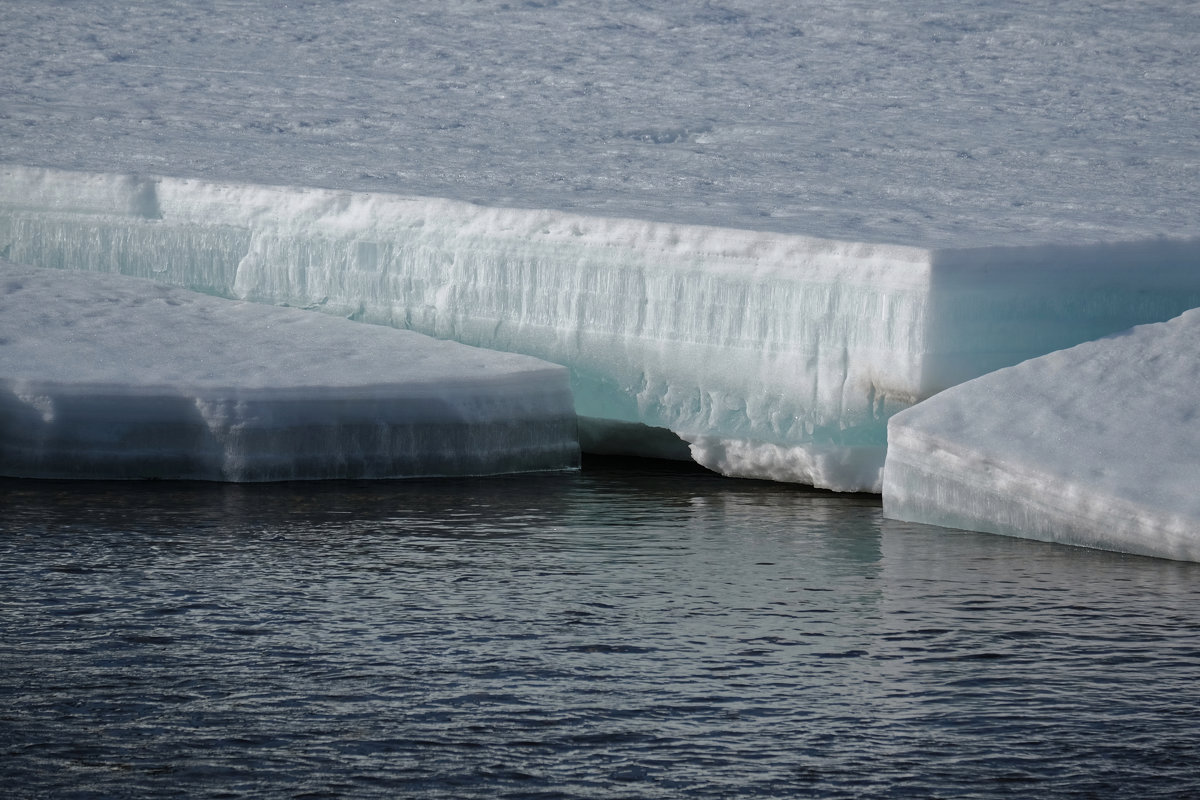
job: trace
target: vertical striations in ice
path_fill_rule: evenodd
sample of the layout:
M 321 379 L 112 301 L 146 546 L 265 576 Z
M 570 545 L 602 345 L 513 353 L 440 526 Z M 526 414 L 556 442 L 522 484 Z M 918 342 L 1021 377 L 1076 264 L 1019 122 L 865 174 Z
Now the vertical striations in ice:
M 540 211 L 491 208 L 447 200 L 369 193 L 75 173 L 0 166 L 0 250 L 19 263 L 133 274 L 229 297 L 306 308 L 494 349 L 531 355 L 569 367 L 577 412 L 587 418 L 668 429 L 690 444 L 693 459 L 727 474 L 799 481 L 836 489 L 879 491 L 889 417 L 952 383 L 1135 323 L 1165 319 L 1200 301 L 1197 242 L 964 250 L 941 250 Z

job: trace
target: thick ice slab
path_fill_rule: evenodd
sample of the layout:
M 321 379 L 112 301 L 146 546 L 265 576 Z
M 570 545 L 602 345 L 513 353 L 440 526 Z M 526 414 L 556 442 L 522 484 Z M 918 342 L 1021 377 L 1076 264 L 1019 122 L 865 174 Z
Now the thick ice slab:
M 0 259 L 0 474 L 19 477 L 164 478 L 243 481 L 460 475 L 573 468 L 579 464 L 574 419 L 565 369 L 523 356 L 490 352 L 401 331 L 306 312 L 214 298 L 129 277 L 21 267 Z
M 1090 245 L 932 249 L 528 210 L 492 208 L 440 199 L 0 166 L 0 252 L 23 264 L 134 274 L 239 299 L 303 307 L 540 358 L 569 367 L 578 413 L 587 418 L 668 429 L 691 444 L 692 458 L 725 474 L 802 482 L 840 490 L 879 491 L 889 416 L 942 389 L 995 369 L 1141 323 L 1164 320 L 1200 303 L 1200 240 L 1165 240 Z
M 891 418 L 884 482 L 884 512 L 892 518 L 1183 560 L 1200 559 L 1200 311 L 1196 308 L 1169 322 L 1137 327 L 1127 332 L 1041 357 L 955 387 Z
M 207 3 L 7 3 L 0 11 L 0 162 L 125 175 L 172 175 L 190 182 L 119 178 L 109 206 L 102 186 L 75 186 L 82 203 L 0 219 L 13 259 L 150 275 L 215 293 L 303 305 L 539 355 L 570 365 L 582 411 L 610 441 L 642 437 L 613 423 L 641 421 L 686 435 L 696 458 L 724 472 L 878 490 L 886 419 L 894 410 L 958 380 L 1142 322 L 1164 320 L 1199 302 L 1187 277 L 1200 224 L 1200 72 L 1194 68 L 1200 25 L 1196 4 L 921 0 L 682 3 L 668 0 L 394 3 Z M 303 195 L 246 188 L 258 184 L 324 187 Z M 481 203 L 417 201 L 396 212 L 399 194 Z M 674 452 L 677 441 L 657 437 L 654 452 Z

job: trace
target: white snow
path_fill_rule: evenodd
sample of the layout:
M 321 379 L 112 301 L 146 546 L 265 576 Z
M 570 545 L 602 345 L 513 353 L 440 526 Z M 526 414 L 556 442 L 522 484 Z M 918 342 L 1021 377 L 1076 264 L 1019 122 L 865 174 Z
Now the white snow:
M 1200 561 L 1200 326 L 1200 308 L 1167 322 L 1137 327 L 1126 332 L 1034 359 L 957 386 L 891 418 L 883 489 L 885 515 L 892 518 L 1182 560 Z
M 932 247 L 1069 243 L 1196 235 L 1200 173 L 1200 6 L 1193 2 L 961 0 L 793 0 L 636 0 L 521 2 L 514 0 L 217 2 L 92 0 L 86 3 L 0 3 L 0 162 L 99 172 L 139 173 L 443 197 L 489 204 Z
M 579 465 L 575 423 L 565 369 L 523 356 L 488 352 L 403 331 L 355 323 L 323 315 L 219 299 L 134 278 L 17 266 L 0 258 L 0 475 L 23 477 L 170 478 L 242 481 L 475 474 L 573 468 Z
M 134 274 L 239 299 L 301 307 L 412 330 L 477 346 L 532 355 L 570 368 L 577 412 L 583 417 L 662 428 L 691 443 L 692 458 L 725 474 L 802 482 L 833 489 L 879 491 L 888 417 L 943 388 L 1005 365 L 1147 321 L 1166 319 L 1200 302 L 1200 241 L 1155 239 L 1121 244 L 940 250 L 531 210 L 490 208 L 441 199 L 0 166 L 0 251 L 22 264 Z M 597 450 L 612 450 L 622 434 L 610 424 Z M 663 442 L 647 440 L 646 453 L 661 455 Z

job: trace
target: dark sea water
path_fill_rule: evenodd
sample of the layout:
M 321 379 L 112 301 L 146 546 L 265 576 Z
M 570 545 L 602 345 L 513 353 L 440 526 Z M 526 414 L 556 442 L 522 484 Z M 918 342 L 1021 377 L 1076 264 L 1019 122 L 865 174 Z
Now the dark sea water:
M 267 485 L 0 481 L 0 794 L 18 798 L 120 797 L 713 798 L 752 797 L 1200 797 L 1200 566 L 884 521 L 877 497 L 845 496 L 640 465 L 601 463 L 580 473 L 465 480 Z

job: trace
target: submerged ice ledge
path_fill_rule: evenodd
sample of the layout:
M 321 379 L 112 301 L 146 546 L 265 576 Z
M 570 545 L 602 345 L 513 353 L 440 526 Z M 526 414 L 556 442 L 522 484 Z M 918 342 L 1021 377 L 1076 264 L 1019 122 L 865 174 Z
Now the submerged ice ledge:
M 442 199 L 108 174 L 90 174 L 0 166 L 0 254 L 24 264 L 138 275 L 227 297 L 314 309 L 498 350 L 528 354 L 569 367 L 577 413 L 618 430 L 623 422 L 665 428 L 690 443 L 692 458 L 723 473 L 811 483 L 833 489 L 880 491 L 888 418 L 937 391 L 1000 367 L 1142 323 L 1167 319 L 1200 302 L 1200 240 L 1181 240 L 941 250 L 539 211 L 490 208 Z
M 54 478 L 149 478 L 242 481 L 471 475 L 577 468 L 579 456 L 566 370 L 520 355 L 489 352 L 408 332 L 362 325 L 323 315 L 221 299 L 125 276 L 72 273 L 15 265 L 0 259 L 0 476 Z

